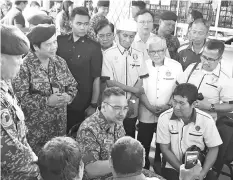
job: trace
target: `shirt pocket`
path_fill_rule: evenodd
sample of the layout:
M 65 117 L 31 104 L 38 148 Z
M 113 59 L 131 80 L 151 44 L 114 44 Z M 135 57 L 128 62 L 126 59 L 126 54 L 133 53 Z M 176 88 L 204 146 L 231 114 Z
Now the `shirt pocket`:
M 199 132 L 201 133 L 194 132 L 190 132 L 189 135 L 189 140 L 191 143 L 191 144 L 195 145 L 203 145 L 204 141 L 202 140 L 204 140 L 203 137 L 203 133 Z M 201 146 L 197 146 L 199 147 Z

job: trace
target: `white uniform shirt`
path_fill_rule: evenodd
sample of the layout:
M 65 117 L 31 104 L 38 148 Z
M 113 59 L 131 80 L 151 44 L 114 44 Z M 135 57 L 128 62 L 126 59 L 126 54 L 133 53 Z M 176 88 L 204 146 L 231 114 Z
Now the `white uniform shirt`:
M 145 91 L 145 95 L 146 95 L 151 105 L 158 106 L 166 105 L 169 101 L 173 91 L 176 86 L 176 82 L 178 78 L 183 71 L 182 72 L 182 67 L 180 63 L 172 59 L 165 57 L 164 61 L 164 65 L 160 66 L 153 66 L 152 60 L 150 59 L 147 60 L 146 63 L 149 74 L 148 78 L 143 79 L 143 87 Z M 146 123 L 153 123 L 157 122 L 158 118 L 152 113 L 141 103 L 139 105 L 139 121 Z
M 190 77 L 187 83 L 191 83 L 198 87 L 198 93 L 202 93 L 205 99 L 203 100 L 207 101 L 212 104 L 215 104 L 224 102 L 229 103 L 233 103 L 233 79 L 228 75 L 227 74 L 221 66 L 220 62 L 217 67 L 211 72 L 208 72 L 202 69 L 202 63 L 200 63 L 193 72 Z M 183 83 L 187 82 L 188 77 L 195 63 L 192 64 L 188 66 L 188 67 L 180 77 L 178 81 L 179 83 Z M 217 113 L 215 112 L 210 112 L 208 111 L 207 113 L 211 114 L 216 121 L 217 117 Z
M 188 148 L 195 144 L 198 147 L 203 151 L 205 147 L 205 145 L 210 148 L 211 147 L 215 147 L 221 145 L 222 141 L 214 121 L 212 117 L 208 114 L 198 109 L 194 109 L 193 113 L 190 119 L 191 122 L 189 124 L 185 125 L 183 121 L 177 118 L 173 113 L 173 109 L 170 109 L 161 114 L 158 120 L 157 133 L 157 143 L 166 144 L 171 144 L 171 150 L 175 155 L 180 162 L 182 162 L 182 158 Z M 174 168 L 168 163 L 166 163 L 166 168 Z
M 128 49 L 130 50 L 125 50 L 123 47 L 118 44 L 104 51 L 103 56 L 102 77 L 102 79 L 110 80 L 114 80 L 123 84 L 129 86 L 133 87 L 136 83 L 139 77 L 140 78 L 148 77 L 148 71 L 146 67 L 145 63 L 143 59 L 143 52 L 137 50 L 133 48 Z M 128 98 L 130 97 L 129 92 L 127 96 Z
M 155 37 L 156 37 L 158 36 L 152 33 L 150 33 L 150 35 L 146 43 L 143 41 L 141 39 L 138 33 L 137 33 L 135 37 L 133 44 L 132 42 L 132 47 L 139 50 L 140 51 L 144 53 L 144 60 L 146 60 L 150 58 L 148 54 L 148 48 L 149 46 L 148 42 Z M 168 50 L 166 50 L 166 57 L 169 57 L 170 59 L 170 55 Z

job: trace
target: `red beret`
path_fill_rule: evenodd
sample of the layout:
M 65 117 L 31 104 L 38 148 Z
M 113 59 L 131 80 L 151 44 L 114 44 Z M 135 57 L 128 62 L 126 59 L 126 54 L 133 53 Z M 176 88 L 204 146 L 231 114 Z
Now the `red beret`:
M 32 28 L 30 32 L 27 35 L 28 38 L 32 44 L 41 43 L 47 41 L 49 39 L 55 34 L 56 30 L 55 25 L 41 24 L 38 25 Z
M 42 24 L 52 24 L 53 22 L 52 18 L 50 16 L 43 14 L 38 14 L 31 16 L 28 20 L 29 24 L 35 25 Z
M 30 43 L 29 43 L 28 39 L 21 30 L 14 26 L 10 25 L 9 26 L 5 25 L 1 25 L 0 30 L 1 28 L 1 52 L 2 54 L 13 55 L 21 55 L 25 54 L 29 51 L 30 47 Z
M 177 20 L 177 16 L 174 12 L 170 11 L 166 11 L 162 13 L 160 17 L 160 19 L 165 20 L 172 20 L 176 22 Z

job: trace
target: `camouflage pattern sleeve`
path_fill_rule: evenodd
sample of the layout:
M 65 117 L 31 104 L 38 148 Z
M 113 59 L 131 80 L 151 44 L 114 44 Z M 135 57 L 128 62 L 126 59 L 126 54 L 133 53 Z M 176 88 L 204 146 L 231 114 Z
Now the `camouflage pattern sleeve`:
M 39 175 L 39 171 L 38 166 L 33 162 L 37 161 L 37 157 L 27 142 L 26 137 L 26 127 L 23 118 L 21 120 L 17 118 L 17 116 L 22 117 L 16 114 L 22 113 L 20 108 L 19 110 L 16 105 L 13 106 L 17 108 L 9 106 L 12 101 L 11 95 L 10 97 L 9 94 L 1 92 L 1 107 L 0 111 L 1 119 L 1 137 L 0 135 L 1 143 L 1 179 L 8 180 L 37 180 Z
M 20 69 L 20 71 L 17 77 L 13 80 L 13 84 L 15 92 L 17 97 L 20 101 L 22 107 L 27 110 L 28 109 L 44 109 L 47 107 L 46 102 L 47 102 L 47 98 L 46 97 L 39 94 L 34 94 L 30 93 L 30 83 L 31 85 L 30 78 L 30 72 L 28 67 L 27 66 L 26 62 L 24 62 Z
M 83 161 L 85 165 L 85 166 L 98 160 L 99 160 L 99 154 L 101 150 L 100 146 L 96 138 L 97 138 L 94 134 L 91 129 L 87 128 L 86 128 L 78 131 L 77 135 L 76 140 L 80 145 L 83 155 Z
M 66 73 L 66 77 L 64 81 L 65 81 L 66 90 L 65 90 L 67 94 L 68 94 L 72 97 L 72 101 L 74 99 L 78 91 L 77 86 L 78 88 L 78 84 L 70 71 L 67 64 L 65 60 L 58 56 L 57 56 L 60 62 L 62 62 L 61 68 L 62 66 L 64 73 L 65 75 Z

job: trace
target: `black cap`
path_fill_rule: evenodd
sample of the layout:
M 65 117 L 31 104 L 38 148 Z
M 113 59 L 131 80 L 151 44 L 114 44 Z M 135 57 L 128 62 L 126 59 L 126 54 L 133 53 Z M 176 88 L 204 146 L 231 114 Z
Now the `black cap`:
M 177 20 L 177 16 L 174 12 L 170 11 L 166 11 L 164 12 L 160 15 L 160 19 L 165 20 L 172 20 L 176 22 Z
M 43 14 L 38 14 L 31 16 L 28 20 L 29 24 L 35 25 L 42 24 L 52 24 L 53 22 L 52 18 L 50 16 Z
M 32 28 L 30 32 L 27 35 L 28 38 L 32 44 L 34 44 L 44 42 L 51 38 L 55 33 L 56 31 L 55 25 L 41 24 L 39 25 L 38 25 Z
M 21 30 L 14 26 L 9 25 L 1 25 L 0 30 L 1 28 L 1 52 L 2 54 L 13 55 L 22 55 L 28 53 L 28 52 L 30 48 L 30 44 L 27 37 L 24 34 Z
M 98 8 L 100 6 L 109 7 L 110 5 L 110 1 L 108 0 L 99 0 L 97 4 Z

